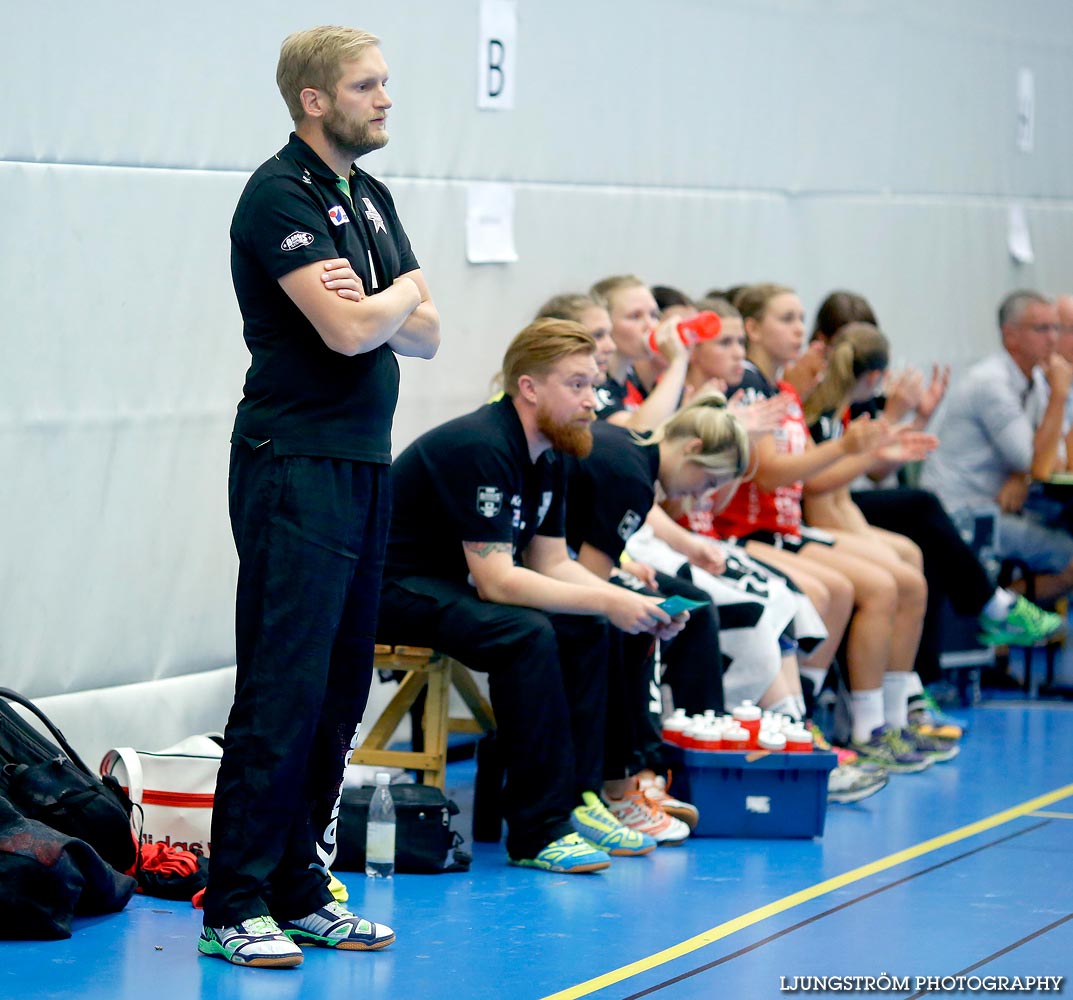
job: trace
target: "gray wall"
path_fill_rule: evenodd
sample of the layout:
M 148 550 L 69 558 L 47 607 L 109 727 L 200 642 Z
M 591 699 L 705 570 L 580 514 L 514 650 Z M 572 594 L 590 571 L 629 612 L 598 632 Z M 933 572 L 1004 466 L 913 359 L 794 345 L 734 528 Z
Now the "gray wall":
M 365 11 L 349 3 L 187 3 L 161 7 L 116 0 L 110 3 L 0 6 L 0 91 L 7 97 L 0 139 L 0 299 L 6 304 L 0 370 L 0 681 L 55 702 L 92 747 L 127 740 L 161 743 L 223 718 L 216 682 L 209 711 L 196 681 L 232 661 L 232 593 L 236 568 L 224 504 L 228 433 L 247 361 L 229 280 L 227 231 L 233 206 L 248 173 L 285 141 L 290 124 L 273 82 L 279 42 L 290 31 L 317 23 L 355 23 L 379 33 L 391 70 L 392 142 L 362 164 L 388 180 L 443 315 L 444 347 L 434 363 L 405 362 L 395 446 L 481 401 L 505 343 L 546 296 L 624 269 L 698 293 L 712 286 L 769 278 L 794 285 L 810 309 L 832 287 L 856 288 L 871 297 L 900 359 L 922 365 L 941 358 L 962 367 L 994 344 L 993 309 L 1002 293 L 1015 286 L 1070 289 L 1073 254 L 1073 13 L 1065 0 L 900 0 L 520 2 L 517 108 L 506 114 L 475 109 L 477 0 L 398 0 Z M 472 266 L 464 258 L 465 183 L 476 178 L 517 184 L 517 264 Z M 1035 71 L 1037 96 L 1035 152 L 1015 149 L 1016 75 L 1022 65 Z M 1014 199 L 1026 205 L 1037 257 L 1034 265 L 1015 266 L 1006 250 L 1006 215 Z

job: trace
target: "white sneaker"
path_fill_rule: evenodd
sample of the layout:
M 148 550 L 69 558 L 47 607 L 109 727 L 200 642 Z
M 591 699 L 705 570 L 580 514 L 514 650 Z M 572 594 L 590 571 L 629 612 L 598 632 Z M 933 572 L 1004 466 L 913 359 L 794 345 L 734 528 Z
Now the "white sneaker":
M 295 944 L 307 944 L 346 950 L 378 950 L 391 944 L 395 939 L 395 933 L 390 927 L 367 920 L 354 914 L 339 902 L 332 900 L 304 918 L 280 921 L 283 932 Z
M 237 925 L 217 928 L 204 927 L 198 942 L 198 951 L 204 955 L 221 958 L 233 964 L 253 967 L 286 968 L 298 966 L 303 962 L 302 950 L 282 932 L 274 919 L 269 916 L 258 916 L 242 921 Z
M 887 772 L 881 768 L 867 770 L 848 764 L 843 764 L 834 768 L 829 774 L 828 791 L 828 802 L 850 803 L 862 800 L 880 791 L 890 781 Z
M 624 825 L 652 837 L 661 846 L 676 846 L 684 842 L 690 835 L 690 828 L 685 822 L 667 814 L 658 803 L 649 798 L 636 777 L 633 777 L 623 798 L 617 799 L 611 798 L 605 793 L 603 797 L 608 809 L 617 820 Z

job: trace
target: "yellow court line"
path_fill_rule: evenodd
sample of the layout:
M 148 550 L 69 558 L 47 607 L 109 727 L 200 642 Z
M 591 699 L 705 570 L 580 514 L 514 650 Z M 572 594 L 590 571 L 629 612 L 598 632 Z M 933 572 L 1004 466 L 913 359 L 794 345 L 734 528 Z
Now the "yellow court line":
M 1017 819 L 1073 795 L 1073 783 L 983 819 L 867 864 L 734 918 L 669 948 L 567 989 L 548 996 L 543 1000 L 575 1000 L 677 959 L 775 915 L 905 862 Z
M 1073 813 L 1046 811 L 1036 811 L 1028 815 L 1036 817 L 1059 819 L 1073 820 Z

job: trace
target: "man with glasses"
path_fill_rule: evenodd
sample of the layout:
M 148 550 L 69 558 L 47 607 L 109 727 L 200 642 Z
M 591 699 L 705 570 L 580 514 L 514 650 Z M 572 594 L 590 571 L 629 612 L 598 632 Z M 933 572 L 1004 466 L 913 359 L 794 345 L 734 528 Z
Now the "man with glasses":
M 938 494 L 950 512 L 997 504 L 1000 555 L 1021 560 L 1035 576 L 1035 597 L 1046 602 L 1073 589 L 1073 537 L 1056 525 L 1030 495 L 1031 482 L 1048 478 L 1064 464 L 1062 442 L 1066 402 L 1073 379 L 1073 367 L 1057 350 L 1059 335 L 1058 306 L 1038 291 L 1020 290 L 1008 294 L 997 310 L 1002 349 L 972 366 L 950 390 L 939 429 L 940 445 L 925 464 L 922 485 Z

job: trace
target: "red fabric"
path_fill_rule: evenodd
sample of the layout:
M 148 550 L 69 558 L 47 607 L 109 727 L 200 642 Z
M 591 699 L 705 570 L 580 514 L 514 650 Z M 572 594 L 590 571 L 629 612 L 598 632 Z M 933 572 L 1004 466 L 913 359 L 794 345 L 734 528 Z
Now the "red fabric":
M 766 531 L 799 537 L 802 518 L 801 502 L 802 483 L 798 481 L 770 492 L 762 491 L 755 482 L 742 483 L 724 511 L 714 517 L 709 506 L 706 510 L 703 498 L 679 522 L 696 532 L 718 538 L 740 538 L 757 531 Z M 782 424 L 774 436 L 777 454 L 801 454 L 807 447 L 809 433 L 799 397 L 791 385 L 779 382 L 778 389 L 793 397 Z
M 198 873 L 198 858 L 194 853 L 169 846 L 161 842 L 141 845 L 141 867 L 143 871 L 155 872 L 165 876 L 188 877 Z

